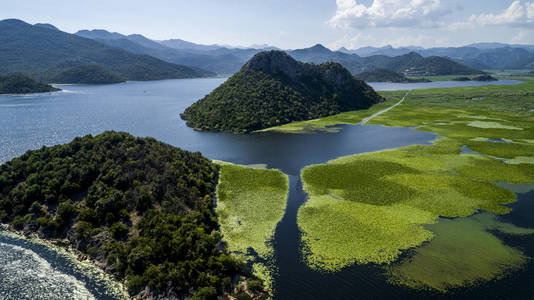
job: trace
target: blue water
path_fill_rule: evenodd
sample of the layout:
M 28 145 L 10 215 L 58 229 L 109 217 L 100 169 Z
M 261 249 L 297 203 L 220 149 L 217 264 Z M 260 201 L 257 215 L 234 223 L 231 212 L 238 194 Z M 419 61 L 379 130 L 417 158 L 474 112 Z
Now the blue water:
M 171 80 L 144 82 L 131 82 L 119 84 L 95 86 L 83 85 L 64 85 L 61 92 L 18 96 L 0 96 L 0 164 L 22 154 L 29 149 L 69 142 L 75 137 L 87 134 L 97 134 L 107 130 L 125 131 L 137 136 L 149 136 L 186 150 L 202 152 L 206 157 L 242 164 L 266 164 L 271 168 L 279 168 L 291 177 L 291 188 L 286 215 L 278 227 L 275 238 L 275 255 L 280 265 L 275 284 L 278 290 L 276 298 L 293 299 L 322 299 L 328 289 L 337 289 L 336 295 L 345 298 L 358 298 L 356 288 L 366 292 L 364 298 L 405 297 L 421 296 L 405 289 L 390 286 L 368 266 L 355 266 L 335 275 L 325 276 L 311 271 L 301 261 L 299 251 L 300 234 L 296 223 L 296 212 L 305 199 L 305 195 L 300 185 L 299 172 L 304 166 L 324 162 L 340 156 L 400 147 L 415 144 L 427 144 L 437 137 L 433 134 L 406 128 L 397 128 L 367 125 L 363 126 L 342 126 L 338 133 L 292 134 L 271 133 L 244 135 L 221 133 L 197 132 L 188 127 L 178 116 L 185 108 L 214 89 L 223 82 L 225 78 Z M 32 291 L 45 291 L 38 293 L 44 298 L 52 298 L 63 290 L 59 288 L 53 289 L 51 283 L 38 276 L 28 276 L 18 268 L 4 268 L 0 267 L 0 295 L 12 295 L 12 299 L 23 298 Z M 0 239 L 0 262 L 7 264 L 16 260 L 25 268 L 44 268 L 35 257 L 22 250 L 29 248 L 22 245 L 16 245 L 8 239 Z M 55 279 L 70 273 L 67 263 L 55 258 L 39 247 L 29 249 L 40 257 L 49 258 L 49 266 L 57 273 L 47 272 Z M 398 84 L 390 83 L 370 84 L 378 90 L 411 89 L 421 87 L 449 87 L 453 82 L 419 84 Z M 102 298 L 105 294 L 91 278 L 77 277 L 71 283 L 71 290 L 80 289 L 79 282 L 95 297 Z M 487 84 L 513 84 L 509 80 L 489 83 L 475 82 L 455 82 L 453 86 L 475 86 Z M 16 291 L 8 284 L 2 284 L 2 279 L 19 278 Z M 10 248 L 14 254 L 8 255 Z

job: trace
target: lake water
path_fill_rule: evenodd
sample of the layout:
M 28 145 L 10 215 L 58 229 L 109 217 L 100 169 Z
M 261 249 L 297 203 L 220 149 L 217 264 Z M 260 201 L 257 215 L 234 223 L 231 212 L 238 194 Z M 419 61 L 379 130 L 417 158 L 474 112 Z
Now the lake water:
M 225 78 L 173 80 L 127 83 L 97 86 L 75 85 L 61 86 L 65 91 L 47 94 L 16 96 L 0 96 L 0 162 L 4 162 L 22 154 L 27 150 L 71 141 L 74 137 L 87 134 L 97 134 L 107 130 L 125 131 L 137 136 L 151 136 L 170 144 L 191 151 L 199 151 L 209 158 L 241 164 L 267 164 L 269 168 L 277 168 L 290 175 L 291 188 L 286 213 L 276 232 L 274 246 L 279 272 L 275 279 L 276 299 L 323 299 L 327 297 L 339 299 L 393 298 L 397 299 L 424 298 L 430 295 L 386 284 L 375 266 L 352 266 L 334 274 L 324 274 L 312 271 L 302 262 L 300 254 L 300 233 L 296 224 L 297 210 L 307 197 L 300 186 L 299 170 L 308 165 L 325 162 L 340 156 L 418 144 L 427 144 L 437 137 L 433 134 L 406 128 L 391 128 L 379 126 L 342 126 L 338 133 L 292 134 L 269 133 L 246 135 L 200 132 L 190 129 L 179 117 L 180 112 L 223 82 Z M 69 268 L 69 263 L 51 255 L 44 249 L 0 237 L 0 263 L 22 267 L 0 268 L 0 299 L 10 294 L 13 299 L 24 298 L 28 295 L 39 295 L 43 298 L 53 298 L 60 294 L 84 295 L 88 293 L 99 299 L 113 296 L 102 289 L 97 280 L 76 273 Z M 506 287 L 523 281 L 514 279 L 501 281 L 486 288 L 492 293 L 480 293 L 479 289 L 458 292 L 463 297 L 506 295 L 510 289 Z M 416 84 L 371 84 L 379 90 L 408 89 L 424 87 L 449 86 L 450 82 Z M 20 270 L 33 268 L 45 273 L 53 279 L 30 275 Z M 458 82 L 456 86 L 471 86 L 489 84 L 477 82 Z M 534 293 L 534 288 L 527 284 L 518 284 L 526 292 Z M 69 278 L 63 286 L 54 288 L 54 282 L 61 282 L 63 278 Z M 515 82 L 503 81 L 497 83 L 510 84 Z M 8 282 L 17 282 L 16 289 L 12 285 Z M 516 293 L 522 290 L 517 286 Z

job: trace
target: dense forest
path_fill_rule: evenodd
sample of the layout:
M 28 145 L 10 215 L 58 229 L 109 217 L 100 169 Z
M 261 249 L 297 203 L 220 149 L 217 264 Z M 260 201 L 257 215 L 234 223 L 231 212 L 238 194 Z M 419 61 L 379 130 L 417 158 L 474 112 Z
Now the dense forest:
M 59 91 L 60 89 L 55 88 L 47 84 L 43 84 L 28 77 L 20 74 L 11 75 L 5 76 L 0 75 L 0 94 L 20 94 L 35 93 L 48 92 Z
M 187 152 L 149 138 L 137 138 L 125 133 L 107 132 L 100 135 L 77 138 L 68 144 L 31 151 L 0 166 L 0 217 L 1 221 L 27 233 L 36 232 L 43 237 L 67 239 L 73 247 L 103 265 L 105 270 L 126 281 L 131 296 L 138 295 L 144 297 L 177 297 L 194 294 L 195 299 L 211 299 L 232 289 L 242 269 L 242 265 L 223 250 L 216 217 L 213 211 L 213 198 L 218 178 L 218 167 L 199 153 Z
M 385 69 L 375 69 L 371 71 L 366 71 L 355 75 L 357 78 L 366 82 L 383 82 L 404 83 L 430 82 L 426 79 L 412 79 L 408 78 L 402 74 L 391 70 Z
M 76 66 L 93 63 L 99 64 L 116 73 L 126 80 L 155 80 L 177 78 L 189 78 L 213 76 L 211 72 L 194 67 L 169 63 L 147 55 L 139 55 L 121 49 L 108 46 L 93 40 L 81 37 L 54 29 L 41 26 L 35 26 L 16 19 L 0 20 L 0 74 L 6 74 L 17 72 L 27 75 L 45 82 L 50 82 L 53 77 L 66 70 Z
M 188 125 L 200 129 L 219 131 L 248 132 L 296 121 L 312 119 L 335 114 L 344 111 L 364 109 L 383 100 L 373 89 L 363 82 L 353 77 L 350 72 L 337 63 L 328 63 L 317 65 L 298 62 L 282 51 L 270 51 L 256 54 L 253 58 L 244 65 L 240 72 L 234 75 L 208 95 L 187 108 L 181 116 L 188 121 Z
M 89 64 L 70 68 L 64 71 L 53 77 L 50 81 L 55 83 L 76 84 L 107 84 L 124 82 L 125 80 L 118 74 L 109 70 L 102 66 L 94 64 Z

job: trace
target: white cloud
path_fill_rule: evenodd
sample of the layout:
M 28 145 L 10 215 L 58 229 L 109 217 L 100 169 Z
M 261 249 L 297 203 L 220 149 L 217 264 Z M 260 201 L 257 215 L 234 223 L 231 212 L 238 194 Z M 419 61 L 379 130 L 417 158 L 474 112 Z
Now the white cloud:
M 534 2 L 529 2 L 523 3 L 520 1 L 514 1 L 510 6 L 503 11 L 496 14 L 490 13 L 486 14 L 474 15 L 470 17 L 468 22 L 459 22 L 451 25 L 451 28 L 455 29 L 464 28 L 472 28 L 476 26 L 516 26 L 520 27 L 525 26 L 532 26 L 534 23 Z
M 534 43 L 534 30 L 520 30 L 510 41 L 510 43 L 515 44 L 530 44 Z
M 438 18 L 451 12 L 451 8 L 441 5 L 440 0 L 406 0 L 402 1 L 396 0 L 374 0 L 370 6 L 363 5 L 358 3 L 359 0 L 336 0 L 337 8 L 335 15 L 327 22 L 334 27 L 348 28 L 381 27 L 398 27 L 421 26 L 436 26 L 440 24 L 437 21 Z
M 391 33 L 391 35 L 377 34 L 368 34 L 360 32 L 352 36 L 347 35 L 340 39 L 326 45 L 331 49 L 338 49 L 341 47 L 345 47 L 348 49 L 356 49 L 367 46 L 383 47 L 386 46 L 401 47 L 417 45 L 418 46 L 440 46 L 447 45 L 447 41 L 437 37 L 424 34 L 416 34 L 406 35 Z

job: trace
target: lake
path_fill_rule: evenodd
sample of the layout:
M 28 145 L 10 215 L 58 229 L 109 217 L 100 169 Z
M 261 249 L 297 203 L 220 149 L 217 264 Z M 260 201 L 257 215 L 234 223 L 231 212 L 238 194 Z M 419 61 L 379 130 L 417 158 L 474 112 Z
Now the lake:
M 137 136 L 151 136 L 166 143 L 191 151 L 199 151 L 209 158 L 241 164 L 267 164 L 269 168 L 278 168 L 290 176 L 290 192 L 286 214 L 277 229 L 274 243 L 278 269 L 275 279 L 276 299 L 323 299 L 328 296 L 339 299 L 378 298 L 404 299 L 409 298 L 429 298 L 427 294 L 387 284 L 376 266 L 351 266 L 331 275 L 312 271 L 302 262 L 300 252 L 300 234 L 296 222 L 297 210 L 307 197 L 301 186 L 299 172 L 304 166 L 324 162 L 341 156 L 417 144 L 429 144 L 437 135 L 408 128 L 385 127 L 373 125 L 357 126 L 345 125 L 336 133 L 293 134 L 269 133 L 246 135 L 200 132 L 188 128 L 178 116 L 185 108 L 224 82 L 225 78 L 203 79 L 169 80 L 92 86 L 86 85 L 62 85 L 62 92 L 17 96 L 0 96 L 0 164 L 20 155 L 29 149 L 37 149 L 43 146 L 70 142 L 74 137 L 87 134 L 97 134 L 107 130 L 125 131 Z M 53 255 L 47 249 L 0 236 L 0 264 L 20 267 L 0 268 L 0 299 L 10 295 L 12 299 L 28 298 L 24 295 L 39 295 L 43 298 L 57 298 L 58 293 L 69 293 L 75 295 L 92 295 L 96 298 L 113 298 L 95 278 L 73 271 L 69 262 Z M 524 282 L 532 272 L 532 262 L 525 270 L 515 277 L 470 290 L 458 291 L 454 296 L 467 299 L 503 296 L 511 291 L 533 295 L 534 288 Z M 438 87 L 450 87 L 451 81 L 408 84 L 370 84 L 378 90 L 390 90 Z M 476 86 L 488 84 L 515 84 L 513 80 L 486 83 L 478 82 L 454 82 L 455 86 Z M 512 240 L 522 247 L 528 247 L 527 255 L 534 257 L 534 245 L 527 245 L 525 241 Z M 30 276 L 20 270 L 33 268 L 48 276 Z M 522 220 L 534 228 L 534 219 L 522 215 Z M 16 290 L 5 283 L 19 278 Z M 69 282 L 67 286 L 54 286 L 58 282 Z M 532 194 L 522 197 L 533 198 Z

